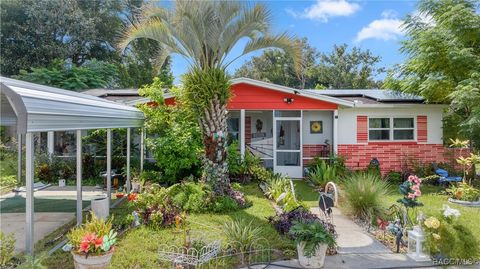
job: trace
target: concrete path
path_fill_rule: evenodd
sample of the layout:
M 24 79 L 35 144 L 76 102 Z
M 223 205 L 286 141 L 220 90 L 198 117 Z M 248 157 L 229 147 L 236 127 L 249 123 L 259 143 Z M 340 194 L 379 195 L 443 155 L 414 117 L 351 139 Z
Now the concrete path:
M 337 240 L 337 255 L 327 256 L 323 268 L 328 269 L 353 269 L 398 268 L 415 268 L 419 267 L 428 268 L 434 268 L 430 262 L 418 263 L 404 255 L 395 253 L 379 242 L 350 219 L 342 214 L 339 209 L 333 207 L 333 221 L 338 235 Z M 259 265 L 248 267 L 254 269 L 263 269 L 302 268 L 296 259 L 292 260 L 274 262 L 269 265 Z M 318 208 L 312 208 L 312 212 L 322 217 Z
M 75 217 L 75 213 L 63 213 L 49 212 L 47 213 L 35 213 L 34 217 L 35 221 L 34 232 L 34 239 L 35 243 L 42 239 L 60 227 L 71 221 Z M 25 220 L 26 218 L 25 213 L 1 213 L 0 230 L 7 234 L 14 233 L 16 241 L 15 248 L 15 252 L 17 253 L 25 251 Z
M 371 235 L 364 231 L 364 229 L 355 223 L 349 218 L 342 214 L 339 209 L 333 207 L 333 221 L 338 235 L 337 240 L 337 252 L 340 254 L 387 254 L 392 253 L 388 248 L 375 239 Z M 311 210 L 316 214 L 321 216 L 318 206 Z

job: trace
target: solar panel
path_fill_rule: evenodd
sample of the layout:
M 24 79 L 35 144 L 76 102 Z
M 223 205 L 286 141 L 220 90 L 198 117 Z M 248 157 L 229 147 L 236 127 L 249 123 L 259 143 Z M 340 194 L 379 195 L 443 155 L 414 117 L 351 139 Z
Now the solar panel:
M 360 96 L 369 98 L 374 99 L 381 102 L 384 101 L 421 101 L 425 100 L 422 97 L 411 94 L 408 94 L 396 91 L 389 90 L 371 89 L 360 89 L 356 90 L 348 89 L 330 89 L 324 90 L 308 89 L 307 91 L 312 94 L 326 95 L 336 97 Z

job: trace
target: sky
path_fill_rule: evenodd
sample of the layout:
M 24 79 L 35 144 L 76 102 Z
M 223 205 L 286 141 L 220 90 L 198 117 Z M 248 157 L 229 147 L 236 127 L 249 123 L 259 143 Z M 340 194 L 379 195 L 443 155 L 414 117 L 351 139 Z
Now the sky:
M 335 44 L 347 43 L 349 47 L 356 46 L 364 49 L 368 49 L 375 55 L 379 55 L 382 59 L 379 66 L 389 68 L 398 63 L 402 62 L 405 57 L 399 50 L 401 41 L 404 37 L 401 27 L 402 21 L 406 15 L 415 11 L 416 1 L 410 0 L 327 0 L 299 1 L 270 1 L 262 1 L 273 13 L 272 33 L 287 32 L 299 38 L 307 37 L 310 44 L 321 52 L 330 52 Z M 175 77 L 175 83 L 180 83 L 180 76 L 188 71 L 188 63 L 179 56 L 173 56 L 172 71 Z M 261 55 L 261 51 L 243 56 L 230 65 L 227 70 L 231 74 L 253 56 Z M 232 51 L 231 57 L 238 56 L 246 40 L 242 40 Z M 385 75 L 379 75 L 380 80 Z

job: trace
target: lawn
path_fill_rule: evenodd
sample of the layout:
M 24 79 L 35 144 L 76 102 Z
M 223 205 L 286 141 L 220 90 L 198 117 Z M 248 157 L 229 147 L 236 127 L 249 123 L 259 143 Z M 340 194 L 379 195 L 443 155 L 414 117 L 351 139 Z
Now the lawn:
M 223 239 L 221 228 L 225 223 L 235 219 L 240 219 L 250 222 L 262 229 L 262 235 L 270 244 L 269 248 L 281 250 L 287 255 L 293 255 L 295 250 L 293 242 L 286 238 L 278 234 L 271 224 L 268 223 L 267 217 L 275 215 L 275 212 L 270 201 L 266 199 L 256 183 L 253 183 L 242 186 L 242 190 L 253 205 L 248 208 L 225 214 L 191 214 L 186 217 L 191 228 L 194 233 L 205 235 L 205 237 Z M 141 226 L 141 227 L 131 230 L 121 236 L 112 260 L 111 268 L 159 268 L 158 257 L 158 249 L 160 245 L 165 243 L 180 245 L 184 237 L 173 228 L 168 228 L 155 230 L 149 227 Z M 47 259 L 48 268 L 73 268 L 73 262 L 70 254 L 58 251 Z M 122 207 L 113 210 L 116 215 L 123 214 L 127 214 L 126 204 Z

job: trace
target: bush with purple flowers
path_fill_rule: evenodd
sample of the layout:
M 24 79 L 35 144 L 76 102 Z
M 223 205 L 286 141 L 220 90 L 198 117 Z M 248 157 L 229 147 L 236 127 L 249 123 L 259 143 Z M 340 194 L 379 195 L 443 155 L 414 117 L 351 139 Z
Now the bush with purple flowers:
M 303 207 L 299 207 L 289 212 L 285 212 L 281 214 L 271 217 L 269 217 L 269 223 L 273 224 L 275 228 L 280 234 L 284 235 L 288 235 L 291 227 L 292 227 L 294 221 L 299 221 L 304 222 L 317 221 L 322 222 L 327 229 L 332 232 L 335 233 L 333 225 L 325 223 L 316 216 L 318 215 L 313 214 Z

